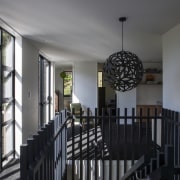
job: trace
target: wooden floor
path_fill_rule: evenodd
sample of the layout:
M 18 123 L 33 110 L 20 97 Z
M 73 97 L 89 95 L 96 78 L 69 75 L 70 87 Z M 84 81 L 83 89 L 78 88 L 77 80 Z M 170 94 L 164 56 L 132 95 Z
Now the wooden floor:
M 6 167 L 5 166 L 3 170 L 0 174 L 0 180 L 20 180 L 20 165 L 19 160 L 15 159 L 17 160 L 13 160 L 9 163 L 8 164 Z
M 148 152 L 151 149 L 152 145 L 152 138 L 151 127 L 147 128 L 147 125 L 142 123 L 141 127 L 138 122 L 133 124 L 135 125 L 127 124 L 126 128 L 123 124 L 118 124 L 115 119 L 104 119 L 103 123 L 98 124 L 101 128 L 102 134 L 104 141 L 108 148 L 109 153 L 112 160 L 131 160 L 132 158 L 136 160 L 140 158 L 143 154 Z M 79 134 L 80 134 L 80 126 L 76 126 L 74 127 L 74 131 L 72 134 L 72 130 L 70 127 L 67 132 L 68 136 L 67 135 L 68 139 Z M 83 130 L 86 131 L 86 128 Z
M 111 119 L 111 123 L 110 125 L 109 120 L 105 121 L 103 126 L 102 129 L 104 129 L 103 132 L 104 141 L 105 141 L 108 147 L 111 158 L 115 160 L 119 159 L 124 160 L 124 159 L 129 160 L 133 159 L 132 158 L 132 157 L 137 160 L 138 159 L 144 154 L 149 151 L 152 145 L 151 127 L 150 126 L 148 130 L 145 125 L 139 126 L 139 123 L 134 123 L 134 125 L 128 124 L 125 128 L 124 124 L 118 124 L 115 120 Z

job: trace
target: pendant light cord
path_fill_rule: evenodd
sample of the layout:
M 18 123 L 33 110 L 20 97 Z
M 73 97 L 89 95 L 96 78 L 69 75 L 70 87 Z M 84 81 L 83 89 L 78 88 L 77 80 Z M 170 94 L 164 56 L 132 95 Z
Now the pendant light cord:
M 124 24 L 123 23 L 128 19 L 125 17 L 120 17 L 119 20 L 122 24 L 122 51 L 124 51 L 123 46 L 123 32 L 124 34 L 123 30 L 123 26 Z
M 122 23 L 122 52 L 124 50 L 123 47 L 123 20 Z

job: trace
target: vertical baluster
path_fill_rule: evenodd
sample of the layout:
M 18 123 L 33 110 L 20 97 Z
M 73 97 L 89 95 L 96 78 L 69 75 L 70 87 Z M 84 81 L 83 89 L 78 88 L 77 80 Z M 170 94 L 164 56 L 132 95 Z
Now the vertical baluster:
M 124 173 L 126 173 L 127 169 L 127 108 L 125 108 L 124 111 L 124 142 L 125 140 L 124 149 Z
M 165 113 L 165 144 L 168 144 L 168 110 L 166 110 Z
M 173 111 L 171 111 L 171 123 L 170 121 L 171 125 L 171 144 L 174 145 L 174 125 L 175 116 L 175 112 Z M 175 147 L 176 146 L 174 146 L 174 147 Z M 175 151 L 175 148 L 174 149 Z
M 140 112 L 139 123 L 139 135 L 138 133 L 139 144 L 141 144 L 142 132 L 142 116 L 143 112 L 142 114 L 142 108 L 140 108 Z
M 47 175 L 47 179 L 50 178 L 51 178 L 51 165 L 50 152 L 49 152 L 45 158 L 46 158 L 47 162 L 46 166 L 47 164 L 47 171 L 48 169 Z M 42 134 L 43 144 L 43 149 L 42 150 L 44 154 L 44 150 L 47 149 L 45 147 L 47 146 L 46 137 L 46 133 L 45 128 L 42 128 L 42 132 L 41 136 Z
M 54 149 L 54 180 L 56 180 L 57 174 L 57 170 L 56 157 L 56 139 L 55 137 L 53 144 L 52 145 Z M 56 134 L 56 130 L 57 116 L 56 116 L 54 120 L 54 126 L 52 127 L 54 131 L 54 136 Z M 51 127 L 50 129 L 50 139 L 51 137 Z
M 42 134 L 41 134 L 43 137 L 42 136 L 43 140 L 43 149 L 42 150 L 44 154 L 45 152 L 43 151 L 49 147 L 46 146 L 48 146 L 47 142 L 47 138 L 48 134 L 47 133 L 47 125 L 46 127 L 42 127 Z M 49 160 L 47 165 L 48 169 L 48 178 L 51 178 L 51 169 L 50 164 L 51 162 L 49 158 L 49 157 L 49 152 L 45 158 L 48 158 L 48 160 Z
M 82 107 L 80 110 L 80 124 L 82 125 L 79 126 L 80 128 L 80 145 L 79 143 L 80 147 L 80 180 L 83 180 L 83 165 L 82 150 L 82 130 L 83 132 L 82 122 L 83 124 L 82 120 L 83 122 L 82 117 Z
M 54 152 L 55 154 L 54 149 L 54 125 L 55 127 L 54 121 L 49 121 L 47 128 L 47 132 L 48 132 L 47 136 L 49 140 L 48 141 L 48 146 L 49 150 L 48 152 L 50 156 L 50 178 L 54 179 L 54 171 L 55 167 L 54 158 Z
M 157 142 L 157 108 L 155 108 L 154 111 L 154 144 L 156 148 Z
M 65 161 L 64 159 L 65 167 L 65 178 L 63 179 L 67 179 L 67 123 L 65 126 L 64 132 L 65 130 L 65 142 L 64 147 Z M 66 117 L 65 118 L 66 120 Z
M 40 154 L 39 149 L 39 134 L 35 134 L 34 136 L 33 134 L 34 144 L 34 148 L 35 160 L 38 161 L 40 160 L 40 156 L 39 152 Z M 41 166 L 40 173 L 40 179 L 45 179 L 44 176 L 44 162 Z
M 95 148 L 95 180 L 99 179 L 98 178 L 97 164 L 97 147 L 98 143 L 97 138 L 97 111 L 98 113 L 97 108 L 95 108 L 95 142 L 94 146 Z
M 120 131 L 119 133 L 120 129 L 119 131 L 120 123 L 120 109 L 119 108 L 115 111 L 117 111 L 117 117 L 116 121 L 117 125 L 117 149 L 118 147 L 117 153 L 117 171 L 116 169 L 117 173 L 117 180 L 119 180 L 120 177 L 119 172 L 119 163 L 120 157 L 119 156 L 120 152 L 118 150 L 120 150 Z
M 104 148 L 104 144 L 105 140 L 104 142 L 105 131 L 104 133 L 105 129 L 104 121 L 105 119 L 105 110 L 106 109 L 102 108 L 102 148 L 103 146 L 102 151 L 102 167 L 103 165 L 102 169 L 103 173 L 102 176 L 102 180 L 106 179 L 105 178 L 105 161 L 104 152 L 105 154 Z
M 33 138 L 29 138 L 27 139 L 28 149 L 28 153 L 29 157 L 28 155 L 29 168 L 32 169 L 33 169 L 34 157 L 34 144 L 33 140 L 35 140 Z M 35 176 L 35 172 L 33 171 L 31 171 L 30 175 L 30 179 Z
M 164 113 L 165 109 L 163 107 L 162 111 L 161 120 L 162 118 L 161 125 L 162 128 L 161 133 L 161 146 L 164 150 L 165 138 L 165 124 Z
M 63 177 L 63 159 L 62 155 L 63 147 L 63 138 L 62 140 L 63 135 L 63 132 L 62 129 L 59 135 L 60 141 L 59 153 L 60 151 L 60 158 L 61 162 L 60 160 L 60 166 L 61 172 L 60 176 Z M 63 114 L 61 111 L 61 117 L 60 122 L 62 128 L 63 120 Z
M 180 166 L 180 145 L 179 132 L 179 128 L 180 128 L 178 124 L 179 120 L 179 113 L 177 112 L 175 113 L 174 126 L 174 148 L 175 152 L 174 155 L 175 165 Z
M 90 112 L 89 114 L 90 109 L 88 107 L 87 112 L 87 180 L 89 180 L 90 174 L 90 167 L 89 162 L 90 164 L 89 152 L 90 154 L 89 149 L 90 151 L 89 146 L 89 131 L 90 129 L 89 124 L 90 126 L 89 122 L 89 118 Z
M 75 166 L 74 153 L 74 148 L 75 150 L 74 145 L 74 139 L 75 133 L 74 129 L 75 127 L 74 118 L 72 118 L 72 128 L 71 126 L 72 130 L 72 180 L 74 180 L 74 177 L 75 173 L 74 172 Z M 73 110 L 73 115 L 74 113 L 74 108 Z
M 43 133 L 42 129 L 38 131 L 38 138 L 39 136 L 38 141 L 38 145 L 39 157 L 41 158 L 43 147 L 43 142 L 42 131 Z M 43 168 L 44 175 L 43 173 L 44 179 L 47 179 L 47 172 L 48 174 L 47 168 L 47 164 L 45 160 L 44 165 L 44 170 Z
M 109 149 L 110 153 L 109 158 L 109 179 L 112 179 L 112 123 L 111 114 L 112 116 L 111 112 L 112 112 L 110 108 L 109 113 Z
M 26 180 L 24 179 L 29 180 L 30 180 L 29 178 L 29 174 L 28 170 L 29 166 L 28 155 L 28 145 L 26 144 L 22 144 L 20 148 L 21 155 L 20 158 L 20 167 L 21 171 L 20 172 L 21 180 Z
M 170 132 L 169 125 L 170 121 L 169 123 L 170 117 L 170 110 L 168 110 L 167 113 L 167 119 L 168 117 L 167 122 L 167 143 L 170 144 Z
M 132 118 L 131 131 L 131 142 L 132 152 L 131 161 L 131 165 L 134 165 L 134 157 L 135 150 L 134 146 L 135 148 L 134 143 L 134 128 L 135 114 L 135 110 L 136 109 L 132 108 Z
M 124 111 L 124 142 L 126 145 L 127 141 L 127 108 L 125 108 Z
M 151 137 L 149 132 L 151 128 L 150 127 L 150 108 L 148 108 L 146 113 L 147 115 L 146 129 L 146 139 L 147 149 L 149 147 L 150 143 L 150 141 Z

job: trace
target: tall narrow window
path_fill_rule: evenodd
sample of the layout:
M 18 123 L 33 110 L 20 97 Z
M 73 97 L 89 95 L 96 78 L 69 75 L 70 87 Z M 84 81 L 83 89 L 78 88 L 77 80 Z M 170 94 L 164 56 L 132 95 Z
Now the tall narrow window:
M 66 76 L 63 78 L 63 83 L 64 89 L 63 94 L 64 92 L 64 97 L 68 97 L 72 96 L 72 71 L 65 71 Z
M 14 54 L 15 40 L 13 36 L 7 32 L 1 29 L 0 32 L 0 71 L 1 75 L 0 84 L 1 91 L 0 92 L 0 105 L 1 109 L 0 116 L 0 156 L 0 161 L 1 167 L 8 163 L 8 161 L 15 157 L 15 82 L 14 73 L 15 66 L 14 59 Z
M 51 105 L 52 101 L 51 92 L 51 63 L 46 59 L 42 56 L 40 56 L 39 59 L 39 99 L 40 111 L 40 115 L 39 120 L 40 118 L 39 125 L 41 128 L 45 123 L 49 122 L 51 115 Z
M 102 71 L 99 71 L 98 74 L 98 87 L 103 87 L 103 84 L 102 77 L 103 79 L 102 75 Z

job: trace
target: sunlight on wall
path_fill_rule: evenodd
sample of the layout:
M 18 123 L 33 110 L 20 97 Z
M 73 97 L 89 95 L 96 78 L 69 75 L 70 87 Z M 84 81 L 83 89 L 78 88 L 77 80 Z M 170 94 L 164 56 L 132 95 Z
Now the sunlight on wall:
M 50 116 L 52 120 L 55 115 L 55 110 L 54 103 L 55 99 L 54 95 L 55 97 L 54 91 L 55 93 L 55 65 L 52 61 L 51 64 L 51 81 L 50 79 L 51 83 L 51 91 L 50 89 L 52 99 L 51 104 L 51 115 Z
M 73 93 L 72 94 L 72 102 L 75 103 L 79 103 L 80 102 L 76 95 Z
M 22 40 L 20 36 L 18 37 L 16 37 L 15 48 L 15 121 L 16 119 L 15 128 L 15 141 L 16 154 L 19 155 L 20 153 L 20 146 L 22 143 Z

